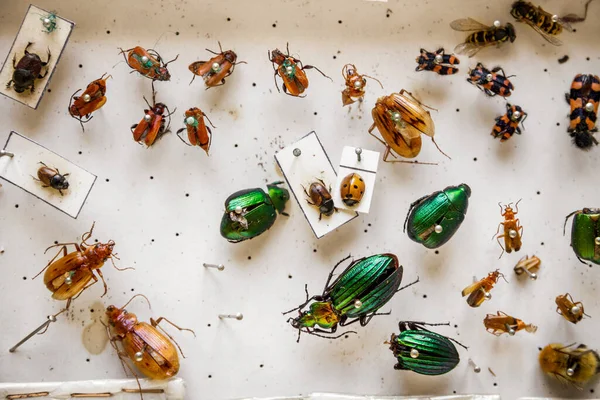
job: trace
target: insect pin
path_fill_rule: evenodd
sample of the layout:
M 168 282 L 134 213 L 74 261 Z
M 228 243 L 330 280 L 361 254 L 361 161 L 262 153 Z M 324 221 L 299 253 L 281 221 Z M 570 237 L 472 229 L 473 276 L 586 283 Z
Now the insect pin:
M 590 150 L 594 145 L 598 145 L 598 140 L 592 135 L 598 131 L 596 123 L 600 98 L 600 79 L 597 75 L 585 74 L 577 74 L 571 85 L 570 92 L 565 95 L 567 102 L 570 106 L 570 123 L 567 131 L 570 135 L 575 145 L 582 150 Z
M 492 296 L 490 292 L 501 276 L 506 281 L 503 274 L 498 271 L 500 270 L 495 270 L 482 279 L 466 287 L 461 293 L 463 297 L 469 295 L 467 299 L 467 304 L 472 307 L 478 307 L 486 300 L 490 300 Z
M 56 190 L 63 196 L 63 190 L 67 190 L 69 187 L 69 183 L 66 177 L 70 175 L 69 173 L 61 174 L 57 168 L 48 167 L 46 164 L 40 161 L 39 164 L 43 165 L 37 170 L 37 179 L 33 177 L 33 179 L 42 183 L 43 188 L 50 187 Z
M 571 246 L 576 256 L 580 262 L 587 265 L 584 260 L 600 265 L 600 208 L 582 208 L 584 209 L 575 211 L 566 216 L 562 234 L 566 234 L 566 225 L 569 218 L 573 217 L 571 229 Z
M 523 228 L 520 224 L 520 220 L 516 216 L 518 213 L 518 205 L 521 200 L 519 200 L 515 205 L 515 209 L 511 208 L 512 203 L 505 205 L 503 210 L 502 204 L 498 203 L 501 210 L 501 214 L 504 219 L 504 221 L 499 224 L 498 229 L 492 238 L 492 241 L 495 237 L 502 250 L 499 259 L 505 252 L 510 253 L 514 250 L 516 252 L 521 249 L 522 242 Z M 504 238 L 504 247 L 502 244 L 500 239 Z M 502 228 L 503 232 L 499 234 L 499 233 Z
M 206 114 L 198 108 L 194 107 L 186 110 L 184 120 L 185 128 L 181 128 L 176 132 L 178 137 L 188 146 L 199 146 L 208 154 L 212 140 L 212 131 L 206 124 L 204 120 L 206 118 L 212 127 L 215 128 L 214 126 Z M 187 133 L 189 143 L 184 140 L 181 136 L 181 133 L 185 130 Z
M 522 133 L 518 123 L 525 128 L 523 124 L 528 115 L 521 107 L 507 103 L 506 106 L 507 112 L 502 116 L 498 116 L 495 120 L 496 122 L 491 133 L 494 138 L 500 138 L 500 142 L 504 142 L 511 138 L 516 133 L 520 135 Z
M 415 59 L 418 65 L 414 71 L 431 71 L 441 75 L 449 75 L 456 74 L 460 70 L 454 66 L 460 64 L 460 60 L 452 54 L 445 54 L 444 49 L 440 48 L 433 53 L 421 48 L 420 51 L 420 55 Z
M 497 314 L 487 314 L 483 321 L 485 327 L 488 332 L 496 336 L 500 336 L 506 332 L 509 336 L 514 336 L 516 332 L 524 330 L 530 333 L 534 333 L 537 331 L 537 327 L 531 324 L 526 324 L 521 320 L 508 315 L 502 311 L 498 311 Z
M 83 131 L 85 126 L 82 124 L 89 122 L 92 118 L 92 113 L 104 106 L 107 100 L 105 95 L 107 90 L 106 83 L 107 79 L 113 77 L 105 73 L 100 78 L 95 80 L 88 85 L 81 96 L 76 96 L 81 89 L 77 90 L 71 97 L 68 110 L 71 117 L 79 121 Z
M 433 324 L 421 322 L 405 321 L 401 321 L 399 324 L 400 333 L 391 335 L 390 341 L 384 343 L 390 345 L 390 349 L 397 361 L 393 369 L 400 370 L 409 370 L 422 375 L 441 375 L 453 370 L 460 361 L 459 355 L 453 342 L 466 349 L 467 347 L 453 339 L 444 336 L 426 329 L 425 326 L 431 326 L 450 325 L 447 323 L 439 323 Z
M 220 53 L 215 52 L 209 49 L 205 50 L 215 55 L 214 57 L 207 61 L 196 61 L 189 65 L 189 69 L 193 74 L 192 80 L 190 82 L 190 86 L 196 76 L 201 76 L 205 83 L 207 89 L 213 87 L 220 86 L 225 84 L 225 78 L 229 77 L 234 71 L 236 65 L 241 64 L 248 64 L 244 61 L 237 62 L 237 54 L 231 50 L 223 51 L 220 41 L 219 43 L 218 41 Z
M 469 70 L 467 81 L 478 88 L 486 94 L 491 97 L 498 95 L 504 97 L 509 97 L 514 87 L 508 78 L 513 76 L 507 77 L 503 69 L 498 66 L 492 69 L 491 71 L 484 67 L 480 61 L 475 68 Z
M 47 66 L 51 58 L 51 53 L 49 47 L 47 51 L 48 58 L 44 63 L 37 54 L 28 52 L 28 50 L 33 43 L 29 41 L 24 50 L 24 54 L 17 64 L 16 59 L 16 52 L 14 55 L 12 64 L 14 69 L 11 80 L 7 83 L 6 88 L 10 88 L 13 84 L 15 92 L 22 93 L 29 88 L 31 94 L 35 89 L 35 80 L 45 78 L 48 73 L 48 67 L 42 76 L 41 74 L 42 68 Z
M 298 342 L 302 332 L 315 336 L 332 339 L 336 339 L 354 331 L 348 331 L 335 335 L 339 326 L 343 327 L 359 321 L 361 326 L 366 326 L 374 316 L 390 314 L 376 312 L 382 307 L 398 292 L 418 282 L 419 279 L 401 288 L 403 269 L 394 253 L 378 254 L 352 261 L 348 267 L 332 282 L 335 270 L 345 261 L 351 257 L 347 256 L 336 264 L 329 275 L 322 294 L 310 297 L 305 284 L 306 301 L 297 307 L 284 313 L 284 315 L 298 310 L 298 317 L 287 319 L 291 326 L 298 330 Z
M 560 315 L 566 320 L 574 324 L 576 324 L 583 319 L 584 315 L 588 317 L 590 316 L 584 313 L 584 307 L 582 302 L 575 302 L 570 294 L 568 293 L 562 295 L 558 295 L 555 300 L 557 307 L 556 312 Z
M 600 356 L 595 350 L 589 349 L 583 344 L 577 345 L 574 343 L 568 345 L 564 345 L 559 343 L 553 343 L 548 345 L 541 350 L 538 358 L 540 366 L 543 372 L 563 383 L 570 384 L 576 388 L 582 389 L 582 385 L 586 384 L 596 375 L 600 372 Z
M 472 57 L 482 49 L 491 46 L 498 46 L 509 41 L 512 43 L 516 40 L 516 33 L 513 25 L 509 23 L 503 25 L 498 21 L 494 21 L 493 25 L 488 26 L 477 21 L 471 18 L 453 20 L 450 24 L 451 28 L 457 31 L 472 31 L 473 33 L 469 34 L 463 43 L 457 45 L 454 50 L 456 54 L 463 54 Z
M 378 82 L 383 90 L 383 86 L 379 80 L 373 77 L 363 74 L 359 74 L 355 65 L 353 64 L 346 64 L 342 69 L 342 75 L 345 81 L 346 88 L 342 92 L 342 98 L 343 106 L 351 104 L 357 101 L 362 101 L 365 94 L 365 89 L 367 82 L 366 78 L 372 79 Z
M 144 96 L 144 99 L 149 108 L 144 110 L 145 115 L 139 123 L 131 126 L 131 130 L 134 140 L 141 144 L 143 142 L 147 147 L 151 146 L 166 133 L 170 131 L 171 115 L 175 113 L 176 109 L 170 112 L 167 106 L 163 103 L 155 103 L 156 92 L 154 89 L 154 85 L 152 85 L 152 98 L 153 102 L 151 106 Z M 164 122 L 168 119 L 167 123 Z M 167 113 L 165 115 L 165 109 Z
M 534 255 L 530 257 L 526 255 L 518 261 L 514 268 L 514 272 L 518 275 L 527 274 L 531 280 L 536 280 L 538 277 L 536 271 L 538 271 L 541 265 L 541 261 L 538 257 Z
M 318 179 L 311 183 L 308 189 L 302 187 L 308 199 L 306 199 L 307 203 L 318 208 L 319 212 L 319 222 L 324 214 L 326 216 L 331 216 L 333 213 L 338 211 L 334 204 L 331 194 L 331 187 L 327 188 L 325 183 L 322 179 Z
M 287 50 L 287 54 L 284 54 L 278 49 L 268 52 L 269 59 L 273 65 L 275 85 L 278 91 L 280 91 L 277 81 L 277 75 L 281 78 L 283 82 L 282 86 L 284 93 L 294 97 L 306 97 L 302 95 L 308 87 L 309 83 L 305 70 L 311 69 L 315 69 L 325 77 L 331 80 L 332 79 L 316 67 L 311 65 L 304 65 L 300 60 L 290 56 L 289 45 L 286 45 Z
M 53 32 L 57 27 L 57 16 L 56 12 L 52 11 L 47 14 L 40 17 L 40 21 L 42 21 L 42 26 L 43 24 L 44 30 L 41 32 L 44 32 L 48 34 Z
M 120 52 L 123 56 L 128 66 L 133 69 L 132 73 L 136 71 L 143 76 L 152 80 L 165 81 L 169 81 L 171 76 L 167 68 L 168 64 L 177 60 L 178 56 L 166 63 L 163 62 L 162 58 L 155 50 L 151 49 L 147 50 L 139 46 L 125 50 L 119 48 Z
M 436 165 L 431 163 L 422 163 L 417 161 L 395 160 L 387 160 L 390 154 L 396 159 L 395 153 L 404 158 L 414 158 L 420 153 L 422 144 L 421 135 L 429 136 L 439 152 L 449 158 L 439 147 L 434 139 L 435 127 L 430 114 L 424 107 L 428 107 L 421 103 L 408 92 L 403 89 L 398 93 L 393 93 L 388 96 L 380 97 L 372 111 L 373 123 L 367 132 L 386 146 L 386 150 L 383 157 L 383 161 L 388 162 L 414 163 Z M 383 140 L 371 133 L 377 128 Z
M 179 330 L 191 332 L 195 336 L 194 330 L 180 327 L 162 316 L 157 319 L 150 318 L 150 323 L 140 322 L 135 314 L 124 309 L 136 296 L 145 298 L 150 308 L 150 303 L 144 295 L 139 294 L 134 296 L 123 306 L 118 308 L 112 304 L 105 309 L 109 324 L 106 328 L 112 345 L 123 364 L 134 376 L 139 383 L 138 376 L 131 366 L 125 361 L 130 361 L 143 375 L 151 379 L 162 380 L 173 377 L 179 372 L 180 364 L 177 349 L 185 357 L 176 341 L 159 325 L 163 320 Z M 161 333 L 157 328 L 162 329 Z

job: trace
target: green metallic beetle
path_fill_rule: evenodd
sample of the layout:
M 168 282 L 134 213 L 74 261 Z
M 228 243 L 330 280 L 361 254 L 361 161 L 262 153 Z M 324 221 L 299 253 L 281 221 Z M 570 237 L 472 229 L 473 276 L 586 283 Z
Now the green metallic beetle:
M 307 287 L 305 286 L 307 300 L 299 306 L 283 314 L 298 310 L 299 316 L 287 320 L 298 332 L 298 342 L 302 332 L 321 337 L 336 339 L 348 333 L 357 333 L 353 331 L 348 331 L 336 336 L 332 335 L 336 332 L 338 326 L 346 326 L 359 321 L 361 326 L 366 326 L 375 315 L 389 315 L 389 313 L 377 313 L 377 311 L 389 301 L 395 293 L 417 283 L 419 279 L 399 289 L 403 274 L 403 268 L 394 254 L 384 253 L 355 260 L 330 284 L 336 268 L 350 257 L 350 255 L 337 263 L 329 275 L 322 294 L 309 297 Z M 315 301 L 305 311 L 304 309 L 311 301 Z
M 468 206 L 468 200 L 471 194 L 471 188 L 466 184 L 461 184 L 457 186 L 450 186 L 441 191 L 434 192 L 431 195 L 425 196 L 412 203 L 404 223 L 404 231 L 408 233 L 408 237 L 412 240 L 425 246 L 430 249 L 438 248 L 447 242 L 456 232 L 465 218 Z
M 590 261 L 596 264 L 600 264 L 600 209 L 590 208 L 583 208 L 585 209 L 572 212 L 565 218 L 564 231 L 565 232 L 568 219 L 573 216 L 571 232 L 571 245 L 579 261 L 585 264 L 584 260 Z
M 225 202 L 225 212 L 221 220 L 220 231 L 221 235 L 230 242 L 235 243 L 254 238 L 265 232 L 272 226 L 276 219 L 277 213 L 288 216 L 288 214 L 284 212 L 286 204 L 290 197 L 287 189 L 279 187 L 283 182 L 279 181 L 268 185 L 268 195 L 262 188 L 257 188 L 242 190 L 234 193 L 227 198 Z
M 400 335 L 392 334 L 390 341 L 390 349 L 399 362 L 393 367 L 397 370 L 410 370 L 419 374 L 426 375 L 439 375 L 447 373 L 456 367 L 460 360 L 459 355 L 452 341 L 467 349 L 464 345 L 454 340 L 428 330 L 423 326 L 427 325 L 431 326 L 448 325 L 448 323 L 436 324 L 432 324 L 421 322 L 403 321 L 399 323 Z

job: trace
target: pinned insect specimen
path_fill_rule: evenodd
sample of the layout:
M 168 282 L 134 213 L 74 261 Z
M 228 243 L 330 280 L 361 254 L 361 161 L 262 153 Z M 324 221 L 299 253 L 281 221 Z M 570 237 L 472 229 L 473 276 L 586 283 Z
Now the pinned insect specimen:
M 12 79 L 7 83 L 6 87 L 9 88 L 14 84 L 14 90 L 18 93 L 22 93 L 29 88 L 31 94 L 35 89 L 35 80 L 45 78 L 49 72 L 47 68 L 43 75 L 41 73 L 42 69 L 47 66 L 51 58 L 51 53 L 49 49 L 47 51 L 48 58 L 44 63 L 37 54 L 27 51 L 34 42 L 29 42 L 24 49 L 24 55 L 17 64 L 16 59 L 16 53 L 13 58 L 13 70 Z
M 95 80 L 89 84 L 81 96 L 76 96 L 77 93 L 81 91 L 81 89 L 77 90 L 71 97 L 69 105 L 69 112 L 71 116 L 79 121 L 83 131 L 84 129 L 83 124 L 89 122 L 92 118 L 92 113 L 104 106 L 107 100 L 105 95 L 107 90 L 106 83 L 107 79 L 113 77 L 110 75 L 106 76 L 106 72 L 100 78 Z
M 63 196 L 63 190 L 67 190 L 69 187 L 69 183 L 66 178 L 66 177 L 70 175 L 69 173 L 61 174 L 57 168 L 48 167 L 46 164 L 40 161 L 39 164 L 43 165 L 38 169 L 37 174 L 38 179 L 35 178 L 33 179 L 42 183 L 43 188 L 50 187 L 56 190 Z
M 190 84 L 193 82 L 196 76 L 201 76 L 203 79 L 207 88 L 224 85 L 225 83 L 225 78 L 229 77 L 234 71 L 236 65 L 241 64 L 246 64 L 245 60 L 237 62 L 237 56 L 235 52 L 231 50 L 223 51 L 220 41 L 219 43 L 220 54 L 209 49 L 205 49 L 216 56 L 207 61 L 196 61 L 189 65 L 189 69 L 194 75 Z
M 342 69 L 342 75 L 345 81 L 346 88 L 342 92 L 342 98 L 343 106 L 351 104 L 357 101 L 362 101 L 365 94 L 365 89 L 367 82 L 366 78 L 372 79 L 378 82 L 383 90 L 383 86 L 379 80 L 370 76 L 363 74 L 359 74 L 355 65 L 353 64 L 346 64 Z
M 456 74 L 459 70 L 455 65 L 461 64 L 458 58 L 452 54 L 445 54 L 444 49 L 440 48 L 433 53 L 421 48 L 420 51 L 420 55 L 415 59 L 418 65 L 414 71 L 431 71 L 441 75 L 449 75 Z
M 467 299 L 467 304 L 472 307 L 478 307 L 486 300 L 491 300 L 491 290 L 498 281 L 499 277 L 501 277 L 506 281 L 503 274 L 498 271 L 500 270 L 496 270 L 491 272 L 484 278 L 466 287 L 462 292 L 463 297 L 470 295 Z
M 516 40 L 516 33 L 513 25 L 509 23 L 502 25 L 499 21 L 495 21 L 492 26 L 488 26 L 477 21 L 471 18 L 453 20 L 450 25 L 453 30 L 460 31 L 473 31 L 467 37 L 464 42 L 456 46 L 454 50 L 457 54 L 464 54 L 471 58 L 482 49 L 491 46 L 498 46 L 509 41 L 512 43 Z
M 504 218 L 504 222 L 500 223 L 497 230 L 492 239 L 496 238 L 498 243 L 502 249 L 502 252 L 499 257 L 500 259 L 505 251 L 510 254 L 514 249 L 515 253 L 521 249 L 522 243 L 523 228 L 520 224 L 520 220 L 516 216 L 518 213 L 518 205 L 521 200 L 519 200 L 515 205 L 515 209 L 511 208 L 512 203 L 505 205 L 503 209 L 500 203 L 498 204 L 501 209 L 501 214 Z M 504 246 L 502 246 L 500 239 L 504 238 Z M 498 235 L 501 229 L 502 227 L 503 233 Z

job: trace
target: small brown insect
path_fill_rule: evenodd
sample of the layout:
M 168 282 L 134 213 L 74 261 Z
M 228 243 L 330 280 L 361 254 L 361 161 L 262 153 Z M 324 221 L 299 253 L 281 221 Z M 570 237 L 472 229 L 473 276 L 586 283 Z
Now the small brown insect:
M 342 98 L 343 106 L 351 104 L 357 101 L 362 101 L 365 94 L 365 88 L 367 82 L 365 78 L 369 78 L 378 82 L 383 90 L 383 86 L 379 80 L 370 76 L 363 74 L 358 74 L 355 64 L 346 64 L 342 70 L 342 75 L 345 81 L 346 89 L 342 91 Z
M 231 50 L 223 51 L 220 42 L 218 42 L 220 51 L 220 54 L 209 49 L 205 49 L 216 56 L 207 61 L 196 61 L 189 65 L 189 69 L 194 75 L 190 84 L 193 82 L 196 76 L 202 76 L 207 87 L 206 89 L 211 87 L 220 86 L 225 84 L 225 78 L 229 77 L 234 71 L 236 65 L 241 64 L 248 64 L 244 61 L 236 62 L 237 56 L 235 52 Z
M 556 312 L 568 321 L 575 324 L 582 320 L 584 315 L 589 317 L 589 315 L 585 314 L 584 309 L 582 302 L 575 302 L 570 294 L 566 292 L 566 294 L 557 296 L 555 301 L 557 305 Z
M 503 274 L 498 271 L 500 270 L 496 270 L 488 274 L 488 276 L 474 283 L 463 289 L 462 294 L 463 297 L 469 295 L 467 302 L 469 306 L 474 307 L 478 307 L 482 304 L 484 300 L 491 300 L 491 295 L 490 291 L 498 281 L 499 277 L 501 277 L 506 281 Z
M 69 183 L 66 178 L 66 177 L 70 175 L 69 173 L 61 174 L 57 168 L 48 167 L 46 164 L 40 161 L 39 163 L 43 166 L 39 168 L 37 172 L 37 179 L 34 177 L 33 179 L 42 183 L 43 188 L 50 187 L 57 190 L 62 196 L 63 194 L 62 190 L 67 190 L 69 187 Z
M 502 311 L 498 311 L 496 315 L 492 314 L 487 314 L 483 322 L 488 332 L 498 336 L 502 335 L 504 332 L 513 337 L 517 331 L 524 330 L 530 333 L 534 333 L 537 331 L 537 327 L 531 324 L 526 324 L 521 320 L 508 315 Z
M 317 178 L 317 181 L 313 182 L 310 186 L 308 190 L 303 187 L 305 193 L 310 200 L 307 199 L 307 203 L 316 207 L 319 209 L 319 219 L 321 221 L 322 215 L 329 216 L 338 211 L 334 204 L 331 194 L 331 187 L 327 188 L 323 180 Z
M 498 204 L 501 209 L 501 214 L 504 218 L 504 222 L 499 223 L 498 229 L 494 236 L 497 239 L 498 243 L 502 249 L 502 252 L 499 257 L 500 258 L 505 252 L 510 253 L 514 250 L 516 252 L 521 249 L 522 242 L 523 228 L 520 224 L 519 219 L 515 217 L 518 213 L 518 205 L 521 200 L 519 200 L 515 205 L 515 211 L 511 206 L 512 203 L 505 205 L 503 209 L 500 203 Z M 501 238 L 504 238 L 505 247 L 500 241 Z M 504 233 L 498 235 L 502 226 Z
M 187 126 L 178 130 L 177 135 L 187 146 L 199 146 L 208 154 L 212 140 L 212 131 L 204 121 L 205 117 L 213 128 L 215 127 L 206 114 L 197 107 L 189 108 L 185 113 L 184 124 Z M 185 130 L 187 133 L 189 143 L 184 140 L 181 136 L 181 133 Z
M 541 265 L 541 261 L 538 257 L 534 255 L 529 258 L 527 255 L 521 258 L 514 268 L 514 270 L 517 275 L 521 275 L 524 273 L 528 275 L 532 280 L 536 280 L 538 276 L 534 271 L 538 271 Z

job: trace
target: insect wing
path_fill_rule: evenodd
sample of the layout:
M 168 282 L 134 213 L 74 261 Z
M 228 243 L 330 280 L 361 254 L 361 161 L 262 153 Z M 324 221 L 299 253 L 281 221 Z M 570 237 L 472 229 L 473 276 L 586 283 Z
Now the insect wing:
M 210 72 L 212 64 L 210 61 L 196 61 L 189 65 L 189 70 L 194 74 L 199 76 L 203 76 L 208 73 Z
M 398 94 L 393 94 L 391 100 L 393 103 L 393 108 L 398 110 L 401 114 L 402 120 L 408 124 L 405 129 L 401 129 L 401 131 L 406 130 L 406 133 L 402 132 L 403 136 L 409 139 L 413 139 L 420 136 L 421 133 L 431 137 L 434 137 L 435 127 L 429 112 L 425 110 L 423 106 L 413 97 L 409 93 L 408 95 Z
M 458 19 L 451 22 L 450 25 L 451 28 L 457 31 L 470 31 L 489 30 L 494 28 L 493 26 L 489 26 L 481 23 L 471 18 L 465 18 L 463 19 Z
M 44 282 L 47 284 L 71 271 L 78 269 L 82 265 L 84 261 L 82 257 L 82 252 L 74 251 L 54 261 L 46 270 L 44 276 Z
M 455 47 L 454 52 L 458 54 L 462 54 L 468 56 L 469 58 L 474 56 L 476 54 L 482 49 L 489 46 L 496 44 L 496 42 L 484 43 L 475 43 L 465 42 L 460 44 Z
M 526 19 L 523 21 L 528 24 L 530 26 L 538 33 L 547 41 L 551 44 L 556 46 L 560 46 L 563 44 L 562 41 L 555 36 L 551 35 L 544 31 L 537 25 Z
M 139 323 L 135 325 L 134 331 L 126 335 L 123 341 L 123 346 L 125 351 L 136 366 L 144 375 L 152 379 L 165 379 L 170 377 L 176 375 L 179 369 L 179 359 L 174 344 L 155 328 L 146 323 Z M 142 353 L 142 359 L 137 361 L 135 355 L 138 351 Z
M 81 292 L 92 278 L 93 273 L 88 269 L 80 269 L 73 271 L 71 278 L 71 284 L 66 284 L 65 281 L 66 275 L 57 278 L 52 281 L 52 285 L 56 288 L 52 296 L 55 300 L 66 300 L 75 296 Z
M 145 144 L 149 146 L 153 145 L 158 138 L 161 133 L 162 123 L 163 119 L 162 115 L 155 115 L 152 121 L 148 131 L 144 140 Z

